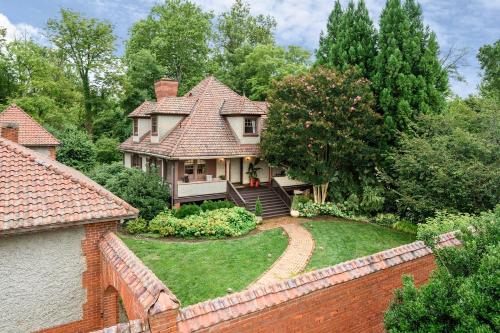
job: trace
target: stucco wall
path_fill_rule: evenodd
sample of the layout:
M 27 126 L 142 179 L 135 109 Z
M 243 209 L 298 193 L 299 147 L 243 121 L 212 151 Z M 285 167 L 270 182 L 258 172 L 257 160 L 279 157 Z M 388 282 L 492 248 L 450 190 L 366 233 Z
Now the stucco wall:
M 147 132 L 151 129 L 151 123 L 150 118 L 138 118 L 138 134 L 137 136 L 133 136 L 133 140 L 134 142 L 138 142 L 140 138 L 141 137 Z
M 124 153 L 124 166 L 130 168 L 131 166 L 131 158 L 132 154 L 130 153 Z
M 37 147 L 39 146 L 29 146 L 28 148 L 32 149 L 32 150 L 45 156 L 49 156 L 50 158 L 50 147 L 43 146 Z
M 82 252 L 82 241 L 85 236 L 83 227 L 72 228 L 0 238 L 0 332 L 7 333 L 26 333 L 76 321 L 83 319 L 83 305 L 86 301 L 86 291 L 82 286 L 82 274 L 86 269 L 86 262 Z
M 151 142 L 156 143 L 174 128 L 179 122 L 181 120 L 185 117 L 184 116 L 176 115 L 159 115 L 157 116 L 158 122 L 158 135 L 154 136 L 151 136 Z
M 212 182 L 202 182 L 182 183 L 178 183 L 178 197 L 184 197 L 202 195 L 211 194 L 224 193 L 227 191 L 226 187 L 228 182 L 214 179 Z
M 258 144 L 260 141 L 260 136 L 245 136 L 243 135 L 244 131 L 244 121 L 245 117 L 237 116 L 228 116 L 227 119 L 232 129 L 236 135 L 241 144 Z M 259 129 L 260 127 L 260 120 L 258 120 L 257 128 Z

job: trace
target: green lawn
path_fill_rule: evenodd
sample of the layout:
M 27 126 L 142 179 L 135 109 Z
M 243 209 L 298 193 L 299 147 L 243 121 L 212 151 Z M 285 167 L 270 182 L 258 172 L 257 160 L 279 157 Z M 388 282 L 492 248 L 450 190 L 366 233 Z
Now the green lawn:
M 280 228 L 239 239 L 208 241 L 194 243 L 166 242 L 158 240 L 142 240 L 127 236 L 121 236 L 126 245 L 151 269 L 180 300 L 183 307 L 192 304 L 227 294 L 227 289 L 231 288 L 235 291 L 242 290 L 268 269 L 273 262 L 283 253 L 288 243 L 288 237 L 283 234 Z
M 316 242 L 316 246 L 312 257 L 308 265 L 307 270 L 312 270 L 323 267 L 329 266 L 352 259 L 364 256 L 404 244 L 413 242 L 415 240 L 413 235 L 383 227 L 365 223 L 350 221 L 332 221 L 330 222 L 308 222 L 303 224 L 311 233 Z

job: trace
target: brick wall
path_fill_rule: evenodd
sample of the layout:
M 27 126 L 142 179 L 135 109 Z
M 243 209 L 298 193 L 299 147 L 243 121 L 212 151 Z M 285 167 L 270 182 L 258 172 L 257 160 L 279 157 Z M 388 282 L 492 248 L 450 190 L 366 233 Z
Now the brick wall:
M 39 332 L 48 333 L 78 333 L 89 332 L 103 327 L 102 309 L 103 299 L 103 291 L 101 283 L 101 264 L 99 242 L 104 235 L 110 231 L 116 231 L 117 226 L 117 222 L 103 222 L 85 225 L 85 238 L 82 243 L 82 251 L 85 257 L 87 269 L 82 276 L 82 286 L 86 289 L 87 297 L 87 301 L 83 306 L 83 316 L 82 320 L 41 331 Z

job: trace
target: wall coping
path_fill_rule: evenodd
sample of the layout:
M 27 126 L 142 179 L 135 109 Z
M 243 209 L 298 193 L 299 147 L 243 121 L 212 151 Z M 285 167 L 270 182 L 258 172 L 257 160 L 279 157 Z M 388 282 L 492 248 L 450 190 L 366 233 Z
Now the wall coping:
M 371 255 L 355 259 L 324 268 L 302 274 L 295 278 L 251 289 L 199 303 L 180 309 L 177 319 L 179 332 L 191 332 L 210 327 L 219 323 L 240 317 L 307 295 L 315 291 L 350 281 L 366 275 L 375 273 L 382 270 L 432 254 L 432 250 L 421 241 L 411 243 L 390 249 Z M 437 247 L 457 246 L 462 243 L 455 237 L 455 231 L 438 236 Z
M 179 308 L 180 303 L 176 297 L 150 269 L 146 267 L 142 261 L 129 249 L 117 235 L 112 232 L 109 232 L 104 235 L 99 244 L 99 247 L 104 258 L 115 270 L 117 274 L 121 277 L 134 297 L 141 304 L 145 314 L 153 315 L 162 312 Z

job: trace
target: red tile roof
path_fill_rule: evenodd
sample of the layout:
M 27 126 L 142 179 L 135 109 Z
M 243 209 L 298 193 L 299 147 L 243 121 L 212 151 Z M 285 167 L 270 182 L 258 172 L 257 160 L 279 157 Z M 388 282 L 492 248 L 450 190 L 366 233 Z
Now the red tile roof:
M 79 172 L 60 163 L 4 138 L 0 138 L 0 235 L 28 230 L 62 226 L 70 224 L 85 223 L 133 218 L 139 214 L 137 210 Z
M 36 121 L 29 115 L 16 105 L 12 104 L 0 114 L 0 123 L 17 123 L 19 127 L 19 136 L 18 143 L 25 146 L 52 146 L 59 145 L 59 141 Z
M 250 313 L 263 310 L 267 308 L 311 293 L 317 290 L 330 287 L 339 284 L 406 262 L 431 254 L 432 250 L 421 241 L 412 243 L 381 252 L 303 274 L 295 278 L 244 291 L 226 296 L 192 305 L 181 309 L 177 319 L 179 332 L 184 333 L 197 331 L 231 319 L 243 316 Z M 440 236 L 438 247 L 455 246 L 460 245 L 460 241 L 451 232 Z
M 181 109 L 187 116 L 165 137 L 158 143 L 151 143 L 149 133 L 143 136 L 139 142 L 133 142 L 132 136 L 120 145 L 120 150 L 143 153 L 149 153 L 164 156 L 168 158 L 219 157 L 242 156 L 254 156 L 259 154 L 259 147 L 255 144 L 241 144 L 231 129 L 226 119 L 221 113 L 228 114 L 246 114 L 265 115 L 267 111 L 263 103 L 255 103 L 239 95 L 221 82 L 211 76 L 202 81 L 183 97 L 165 98 L 158 102 L 156 110 L 149 113 L 163 112 L 170 113 L 175 106 Z M 187 110 L 191 110 L 188 116 Z M 161 106 L 164 102 L 166 107 Z
M 154 111 L 154 110 L 156 106 L 156 102 L 152 101 L 145 101 L 138 107 L 127 116 L 130 117 L 149 117 L 150 112 Z

